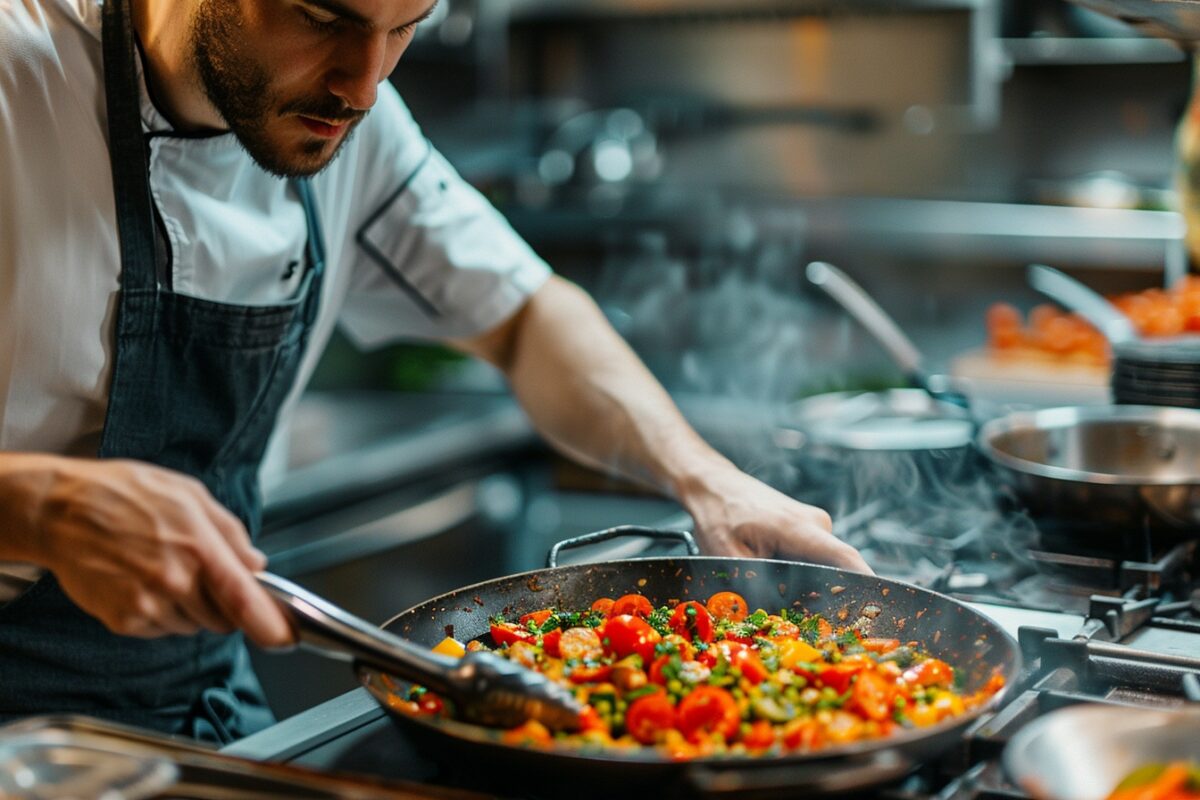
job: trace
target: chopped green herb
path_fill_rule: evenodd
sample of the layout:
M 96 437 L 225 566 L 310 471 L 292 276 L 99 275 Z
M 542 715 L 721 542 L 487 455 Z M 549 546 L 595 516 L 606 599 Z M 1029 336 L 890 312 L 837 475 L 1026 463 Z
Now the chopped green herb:
M 799 637 L 810 645 L 814 645 L 820 640 L 820 618 L 814 615 L 808 617 L 802 618 L 797 624 L 799 628 Z
M 627 702 L 631 702 L 641 697 L 653 694 L 660 691 L 662 688 L 655 684 L 649 684 L 640 688 L 628 692 L 624 697 Z
M 657 631 L 660 635 L 665 636 L 671 633 L 669 623 L 670 617 L 670 613 L 665 607 L 661 607 L 652 611 L 647 619 L 648 624 Z

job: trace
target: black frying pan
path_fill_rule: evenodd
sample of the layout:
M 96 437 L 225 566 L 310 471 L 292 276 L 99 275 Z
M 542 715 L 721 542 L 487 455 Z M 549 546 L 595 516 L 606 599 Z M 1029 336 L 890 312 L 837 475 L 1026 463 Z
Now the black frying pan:
M 399 614 L 383 626 L 387 631 L 431 647 L 449 634 L 462 642 L 487 635 L 490 617 L 500 613 L 509 618 L 547 607 L 585 609 L 598 597 L 640 592 L 657 605 L 685 599 L 704 600 L 719 590 L 742 593 L 751 607 L 776 611 L 785 606 L 824 616 L 836 625 L 864 618 L 864 635 L 920 642 L 929 653 L 963 671 L 967 693 L 980 688 L 997 672 L 1011 685 L 1020 669 L 1018 644 L 991 619 L 953 599 L 901 582 L 808 564 L 768 560 L 698 557 L 637 559 L 560 567 L 553 566 L 560 550 L 625 535 L 685 538 L 691 552 L 699 552 L 688 534 L 627 527 L 591 534 L 556 545 L 548 557 L 549 568 L 491 580 L 436 597 Z M 952 745 L 971 722 L 1001 702 L 1003 691 L 979 708 L 933 727 L 902 732 L 886 739 L 855 743 L 810 754 L 749 758 L 721 757 L 674 763 L 651 751 L 620 751 L 522 748 L 501 743 L 498 732 L 452 720 L 411 716 L 390 707 L 391 692 L 377 670 L 359 667 L 364 685 L 414 741 L 433 757 L 463 769 L 485 769 L 499 791 L 536 791 L 551 795 L 647 796 L 649 791 L 773 796 L 849 791 L 897 779 Z

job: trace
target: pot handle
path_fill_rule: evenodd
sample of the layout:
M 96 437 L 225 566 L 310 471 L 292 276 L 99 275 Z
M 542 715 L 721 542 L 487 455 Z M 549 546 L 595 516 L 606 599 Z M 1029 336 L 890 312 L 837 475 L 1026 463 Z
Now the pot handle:
M 633 525 L 624 525 L 586 534 L 559 542 L 551 547 L 546 558 L 546 567 L 551 568 L 558 567 L 558 556 L 561 551 L 625 536 L 642 536 L 657 539 L 674 539 L 684 543 L 690 556 L 700 556 L 700 550 L 692 534 L 686 531 L 665 530 Z
M 819 796 L 859 791 L 902 779 L 917 766 L 910 757 L 893 750 L 883 750 L 864 759 L 841 764 L 826 760 L 809 763 L 725 769 L 697 766 L 687 767 L 684 776 L 697 797 L 756 797 Z

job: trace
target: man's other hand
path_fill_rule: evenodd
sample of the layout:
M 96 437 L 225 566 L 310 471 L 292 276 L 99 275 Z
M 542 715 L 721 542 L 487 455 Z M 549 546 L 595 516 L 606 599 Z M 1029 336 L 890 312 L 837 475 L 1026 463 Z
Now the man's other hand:
M 239 628 L 260 647 L 280 647 L 292 643 L 295 637 L 283 612 L 255 579 L 254 573 L 267 565 L 264 555 L 253 547 L 241 522 L 213 498 L 201 482 L 179 473 L 137 461 L 48 458 L 50 476 L 31 522 L 35 529 L 30 559 L 52 571 L 67 596 L 116 634 L 147 638 L 173 634 L 192 634 L 203 628 L 223 634 Z

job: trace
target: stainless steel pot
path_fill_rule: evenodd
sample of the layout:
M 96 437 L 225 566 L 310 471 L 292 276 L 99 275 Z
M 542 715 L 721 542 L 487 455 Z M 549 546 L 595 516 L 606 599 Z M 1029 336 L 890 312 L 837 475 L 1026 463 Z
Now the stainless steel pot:
M 776 441 L 793 451 L 792 461 L 802 474 L 805 486 L 818 487 L 823 496 L 810 498 L 835 511 L 860 507 L 879 500 L 905 502 L 917 496 L 928 500 L 965 483 L 976 481 L 983 465 L 973 447 L 975 426 L 968 412 L 960 406 L 934 398 L 922 389 L 894 389 L 874 392 L 837 392 L 813 396 L 793 405 Z
M 1139 529 L 1143 526 L 1200 532 L 1200 410 L 1152 406 L 1093 406 L 1057 408 L 1015 413 L 984 423 L 977 437 L 978 447 L 994 466 L 1000 477 L 1032 513 L 1068 522 Z

